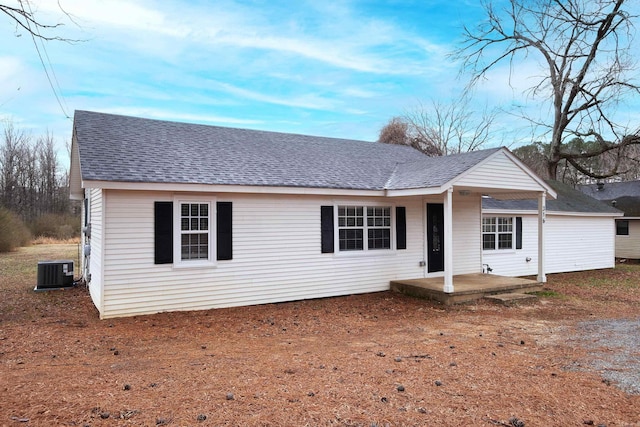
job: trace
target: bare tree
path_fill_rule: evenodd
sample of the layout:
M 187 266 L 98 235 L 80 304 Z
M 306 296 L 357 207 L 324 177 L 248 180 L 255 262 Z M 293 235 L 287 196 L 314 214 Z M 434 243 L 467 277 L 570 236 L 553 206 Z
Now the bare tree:
M 404 118 L 396 116 L 391 118 L 389 122 L 380 129 L 378 142 L 390 144 L 405 145 L 411 145 L 409 131 L 409 123 Z
M 61 174 L 53 137 L 49 134 L 34 140 L 24 132 L 15 128 L 11 121 L 5 123 L 3 137 L 0 141 L 0 207 L 4 207 L 20 216 L 24 220 L 30 222 L 41 215 L 49 213 L 63 214 L 68 212 L 70 204 L 68 197 L 68 175 Z
M 634 16 L 624 9 L 625 0 L 509 0 L 507 8 L 498 12 L 490 1 L 484 4 L 487 19 L 473 29 L 465 28 L 465 40 L 453 57 L 461 60 L 463 70 L 471 73 L 471 85 L 476 84 L 500 64 L 507 62 L 512 73 L 529 71 L 519 69 L 521 59 L 531 58 L 540 61 L 542 73 L 529 91 L 531 98 L 548 104 L 552 117 L 546 120 L 527 117 L 534 125 L 543 127 L 549 140 L 549 151 L 547 155 L 548 176 L 556 178 L 559 164 L 563 159 L 585 175 L 603 178 L 621 173 L 620 162 L 614 162 L 611 170 L 595 173 L 583 165 L 585 160 L 608 152 L 622 154 L 624 147 L 640 143 L 637 129 L 631 132 L 614 120 L 614 107 L 626 95 L 638 93 L 640 88 L 629 75 L 636 67 L 631 51 Z M 578 138 L 595 142 L 591 150 L 584 152 L 574 152 L 566 149 L 566 142 Z
M 431 156 L 438 156 L 463 152 L 473 151 L 483 147 L 489 140 L 491 136 L 491 127 L 495 118 L 495 114 L 484 110 L 479 113 L 471 109 L 469 97 L 465 94 L 449 104 L 433 100 L 428 108 L 422 104 L 400 117 L 394 117 L 380 130 L 379 142 L 409 145 Z
M 15 128 L 12 122 L 9 121 L 5 123 L 3 135 L 2 145 L 0 145 L 0 204 L 19 213 L 18 203 L 20 187 L 20 179 L 19 175 L 24 162 L 26 148 L 29 142 L 28 136 L 23 132 Z
M 39 39 L 47 41 L 57 40 L 62 41 L 74 41 L 57 35 L 49 35 L 48 32 L 64 25 L 63 23 L 46 24 L 36 18 L 36 16 L 29 0 L 17 0 L 16 5 L 12 6 L 5 4 L 0 4 L 0 11 L 9 17 L 15 24 L 18 31 L 20 29 Z M 61 10 L 71 19 L 70 15 L 65 12 L 58 3 Z M 16 31 L 17 35 L 20 32 Z
M 486 109 L 479 111 L 472 109 L 468 94 L 465 94 L 448 104 L 433 99 L 429 108 L 422 105 L 405 115 L 411 126 L 419 136 L 420 139 L 430 141 L 431 145 L 436 146 L 443 155 L 474 151 L 484 147 L 492 135 L 491 128 L 496 115 Z
M 603 171 L 616 169 L 627 171 L 609 179 L 613 180 L 632 181 L 640 179 L 640 164 L 638 160 L 640 152 L 640 145 L 628 145 L 618 150 L 625 150 L 622 154 L 612 151 L 606 152 L 601 155 L 585 159 L 581 164 L 582 170 L 588 170 L 591 174 L 586 174 L 576 168 L 564 158 L 558 162 L 556 179 L 573 186 L 598 182 L 592 175 L 600 176 Z M 514 154 L 541 177 L 548 180 L 548 153 L 551 145 L 539 142 L 521 146 L 513 150 Z M 592 151 L 598 149 L 596 142 L 586 142 L 578 138 L 565 143 L 564 150 L 576 154 Z

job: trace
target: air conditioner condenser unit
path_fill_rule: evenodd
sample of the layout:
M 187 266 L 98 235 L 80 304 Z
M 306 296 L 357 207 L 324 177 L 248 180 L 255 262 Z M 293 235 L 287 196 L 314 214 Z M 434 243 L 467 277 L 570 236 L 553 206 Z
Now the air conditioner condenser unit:
M 38 291 L 58 289 L 66 288 L 74 286 L 74 261 L 70 260 L 58 260 L 54 261 L 38 261 L 37 278 L 37 284 L 34 290 Z

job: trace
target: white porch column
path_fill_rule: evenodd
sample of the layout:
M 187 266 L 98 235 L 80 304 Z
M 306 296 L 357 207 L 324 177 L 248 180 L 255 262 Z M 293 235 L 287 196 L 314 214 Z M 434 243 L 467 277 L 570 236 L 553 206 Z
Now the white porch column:
M 546 283 L 545 264 L 545 249 L 544 226 L 546 218 L 546 192 L 544 191 L 538 196 L 538 271 L 537 280 L 541 283 Z
M 451 186 L 446 192 L 443 205 L 444 211 L 444 285 L 443 292 L 448 293 L 454 293 L 453 278 L 453 254 L 452 245 L 453 239 L 452 234 L 453 230 L 452 211 L 452 201 L 453 189 Z

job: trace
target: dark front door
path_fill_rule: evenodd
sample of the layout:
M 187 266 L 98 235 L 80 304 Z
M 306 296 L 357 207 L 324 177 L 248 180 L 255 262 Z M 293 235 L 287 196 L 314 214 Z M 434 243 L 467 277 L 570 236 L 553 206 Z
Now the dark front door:
M 444 211 L 443 204 L 433 204 L 429 203 L 427 206 L 427 252 L 428 271 L 429 273 L 434 272 L 444 271 Z

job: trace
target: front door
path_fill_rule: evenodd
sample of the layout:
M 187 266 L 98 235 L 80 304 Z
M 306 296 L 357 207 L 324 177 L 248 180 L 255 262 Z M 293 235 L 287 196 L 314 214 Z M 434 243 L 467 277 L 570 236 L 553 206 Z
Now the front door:
M 435 204 L 429 203 L 427 206 L 427 251 L 428 273 L 444 271 L 444 208 L 443 204 Z

